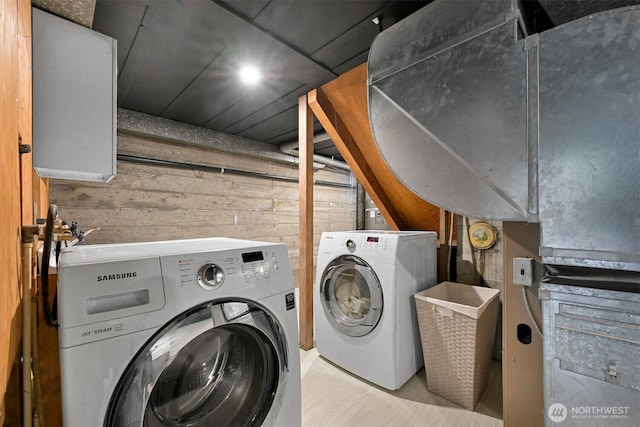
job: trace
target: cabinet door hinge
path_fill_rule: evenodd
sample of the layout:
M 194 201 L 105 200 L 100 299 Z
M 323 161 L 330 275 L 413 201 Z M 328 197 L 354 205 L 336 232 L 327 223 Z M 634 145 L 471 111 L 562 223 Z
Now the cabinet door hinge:
M 18 139 L 19 149 L 19 154 L 26 154 L 31 152 L 31 146 L 27 144 L 22 144 L 22 139 L 20 135 Z

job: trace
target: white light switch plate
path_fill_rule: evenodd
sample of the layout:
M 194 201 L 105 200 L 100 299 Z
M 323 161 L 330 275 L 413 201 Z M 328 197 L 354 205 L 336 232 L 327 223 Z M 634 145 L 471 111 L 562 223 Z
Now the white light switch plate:
M 513 258 L 513 271 L 514 279 L 513 277 L 514 284 L 525 286 L 531 286 L 533 283 L 533 258 Z

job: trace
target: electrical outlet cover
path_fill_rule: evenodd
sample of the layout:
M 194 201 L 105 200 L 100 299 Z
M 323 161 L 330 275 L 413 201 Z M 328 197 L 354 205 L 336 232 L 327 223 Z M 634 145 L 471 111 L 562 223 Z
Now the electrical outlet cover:
M 513 263 L 513 280 L 514 284 L 524 286 L 531 286 L 533 283 L 533 258 L 514 258 Z

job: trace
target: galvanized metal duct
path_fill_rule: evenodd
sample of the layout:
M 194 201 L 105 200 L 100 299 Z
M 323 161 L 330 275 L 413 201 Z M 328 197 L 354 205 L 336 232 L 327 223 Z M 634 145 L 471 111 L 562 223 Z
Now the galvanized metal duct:
M 369 61 L 369 112 L 372 129 L 378 149 L 398 178 L 421 198 L 459 214 L 487 219 L 541 222 L 541 253 L 544 263 L 640 271 L 640 23 L 640 7 L 629 7 L 595 14 L 527 38 L 519 29 L 519 14 L 515 0 L 465 2 L 437 0 L 379 35 L 371 47 Z
M 505 220 L 528 220 L 536 207 L 530 206 L 529 159 L 527 140 L 527 59 L 523 41 L 518 40 L 518 11 L 513 0 L 485 1 L 435 1 L 379 35 L 372 44 L 369 57 L 369 112 L 374 138 L 382 155 L 400 180 L 410 189 L 429 202 L 466 216 Z
M 640 271 L 640 5 L 595 14 L 542 33 L 539 37 L 539 203 L 541 230 L 541 255 L 544 263 Z

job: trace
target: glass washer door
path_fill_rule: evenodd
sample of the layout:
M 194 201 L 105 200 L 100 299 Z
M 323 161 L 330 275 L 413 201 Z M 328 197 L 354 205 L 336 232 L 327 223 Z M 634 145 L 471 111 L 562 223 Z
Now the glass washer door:
M 288 351 L 283 331 L 276 319 L 260 306 L 252 302 L 235 300 L 206 304 L 180 316 L 160 330 L 134 358 L 121 378 L 111 399 L 104 423 L 105 427 L 142 426 L 148 427 L 173 426 L 260 426 L 281 392 L 281 385 L 288 370 Z
M 379 322 L 383 309 L 383 295 L 380 283 L 373 269 L 361 258 L 351 255 L 342 255 L 329 263 L 323 273 L 320 284 L 320 292 L 323 309 L 326 317 L 334 328 L 346 335 L 354 337 L 364 336 L 372 331 Z

